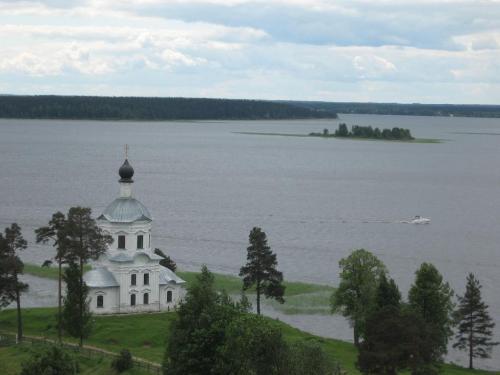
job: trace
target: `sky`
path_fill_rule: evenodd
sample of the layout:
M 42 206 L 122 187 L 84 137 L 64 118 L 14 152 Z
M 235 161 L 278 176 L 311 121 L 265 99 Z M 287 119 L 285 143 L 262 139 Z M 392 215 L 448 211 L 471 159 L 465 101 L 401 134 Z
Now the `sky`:
M 205 97 L 371 102 L 500 104 L 500 0 L 141 0 L 50 0 L 34 1 L 0 0 L 0 94 L 34 94 Z

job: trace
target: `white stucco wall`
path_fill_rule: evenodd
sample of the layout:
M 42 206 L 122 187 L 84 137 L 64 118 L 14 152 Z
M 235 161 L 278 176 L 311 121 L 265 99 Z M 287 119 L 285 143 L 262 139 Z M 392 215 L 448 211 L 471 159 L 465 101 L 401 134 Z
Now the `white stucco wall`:
M 106 314 L 117 313 L 119 302 L 119 298 L 118 287 L 109 287 L 105 288 L 89 288 L 89 292 L 90 302 L 89 307 L 91 312 L 95 314 Z M 103 295 L 103 307 L 98 309 L 97 305 L 97 296 Z

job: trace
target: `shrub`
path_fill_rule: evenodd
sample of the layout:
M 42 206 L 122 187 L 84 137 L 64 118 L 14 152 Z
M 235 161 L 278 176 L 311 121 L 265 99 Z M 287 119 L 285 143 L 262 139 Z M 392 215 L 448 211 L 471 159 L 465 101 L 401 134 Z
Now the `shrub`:
M 22 368 L 21 375 L 32 375 L 49 374 L 68 375 L 72 375 L 79 372 L 78 362 L 68 353 L 61 348 L 55 345 L 48 348 L 45 348 L 35 353 L 26 361 L 22 363 Z
M 133 367 L 133 363 L 132 356 L 129 350 L 127 349 L 122 349 L 120 352 L 119 356 L 112 362 L 111 367 L 119 373 L 121 373 Z

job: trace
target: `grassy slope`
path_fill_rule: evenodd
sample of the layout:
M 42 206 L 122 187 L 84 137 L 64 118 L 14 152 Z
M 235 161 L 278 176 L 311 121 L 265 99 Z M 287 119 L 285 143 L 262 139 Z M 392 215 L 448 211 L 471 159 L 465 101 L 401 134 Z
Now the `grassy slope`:
M 32 348 L 27 345 L 19 345 L 21 346 L 4 347 L 0 347 L 0 362 L 2 365 L 2 375 L 18 375 L 21 369 L 21 363 L 29 358 L 32 352 Z M 110 367 L 111 361 L 105 358 L 89 359 L 82 356 L 77 356 L 81 372 L 78 374 L 87 375 L 112 375 L 116 374 Z M 149 373 L 139 369 L 131 369 L 131 370 L 121 373 L 125 375 L 145 375 Z
M 156 362 L 161 362 L 165 348 L 165 339 L 167 335 L 170 322 L 175 318 L 175 313 L 158 313 L 156 314 L 131 315 L 96 317 L 93 333 L 86 343 L 87 344 L 113 351 L 118 351 L 123 348 L 129 348 L 134 356 L 141 357 Z M 352 344 L 337 340 L 320 338 L 294 328 L 279 321 L 275 321 L 282 329 L 286 339 L 291 341 L 304 339 L 318 341 L 333 358 L 339 361 L 344 369 L 350 374 L 360 374 L 355 368 L 356 350 Z M 42 309 L 24 309 L 23 314 L 25 325 L 25 334 L 30 335 L 52 337 L 56 337 L 55 320 L 55 309 L 50 308 Z M 0 330 L 15 331 L 16 322 L 14 309 L 0 312 Z M 444 375 L 471 375 L 494 374 L 486 371 L 472 371 L 446 364 Z

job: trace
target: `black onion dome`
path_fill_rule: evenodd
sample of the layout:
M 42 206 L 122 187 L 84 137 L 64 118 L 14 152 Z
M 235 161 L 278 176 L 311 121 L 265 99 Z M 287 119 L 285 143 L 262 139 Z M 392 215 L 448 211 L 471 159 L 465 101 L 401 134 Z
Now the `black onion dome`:
M 125 159 L 124 163 L 123 164 L 120 168 L 119 170 L 119 174 L 121 178 L 119 181 L 122 182 L 133 182 L 132 178 L 134 174 L 134 170 L 132 166 L 129 164 L 128 159 Z

